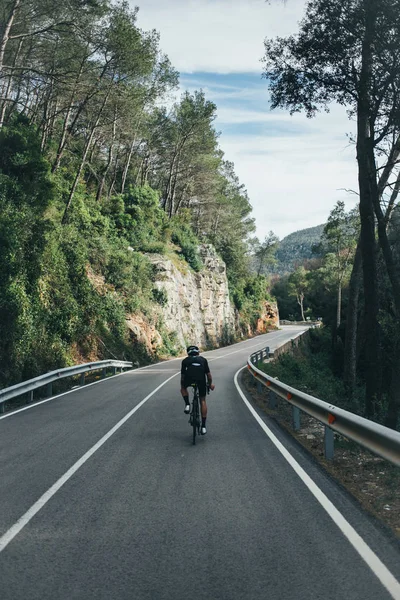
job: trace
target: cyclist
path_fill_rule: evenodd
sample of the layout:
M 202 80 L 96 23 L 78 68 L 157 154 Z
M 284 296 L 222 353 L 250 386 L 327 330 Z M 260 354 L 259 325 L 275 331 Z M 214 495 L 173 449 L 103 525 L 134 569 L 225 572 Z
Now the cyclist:
M 198 346 L 191 345 L 187 349 L 188 356 L 182 361 L 181 368 L 181 393 L 185 403 L 185 407 L 184 411 L 187 415 L 190 411 L 189 395 L 187 389 L 191 384 L 196 383 L 198 387 L 201 406 L 202 423 L 201 426 L 201 435 L 206 435 L 206 429 L 207 408 L 206 399 L 206 379 L 211 390 L 214 390 L 215 386 L 212 382 L 212 378 L 207 359 L 201 356 Z

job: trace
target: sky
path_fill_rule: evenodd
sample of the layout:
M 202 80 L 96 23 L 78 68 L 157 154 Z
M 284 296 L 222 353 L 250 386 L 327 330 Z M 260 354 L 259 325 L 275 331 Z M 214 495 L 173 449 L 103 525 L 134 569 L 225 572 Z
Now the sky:
M 227 160 L 234 162 L 235 171 L 248 191 L 257 228 L 256 235 L 262 240 L 271 229 L 281 239 L 294 231 L 324 223 L 337 200 L 343 200 L 349 210 L 357 203 L 357 196 L 349 191 L 357 188 L 357 170 L 354 145 L 349 142 L 349 134 L 354 132 L 355 124 L 349 121 L 343 107 L 333 106 L 329 113 L 319 113 L 315 119 L 307 119 L 302 113 L 292 116 L 286 111 L 270 109 L 267 81 L 261 77 L 264 39 L 296 33 L 304 11 L 304 0 L 203 0 L 129 0 L 139 6 L 138 25 L 144 30 L 156 29 L 160 34 L 160 45 L 180 74 L 180 92 L 203 89 L 207 98 L 217 105 L 216 129 L 220 132 L 219 142 Z

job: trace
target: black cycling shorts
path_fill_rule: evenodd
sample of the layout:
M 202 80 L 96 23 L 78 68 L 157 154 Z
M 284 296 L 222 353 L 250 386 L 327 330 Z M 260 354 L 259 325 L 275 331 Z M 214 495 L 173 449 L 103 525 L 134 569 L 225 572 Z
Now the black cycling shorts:
M 186 388 L 190 387 L 192 384 L 196 383 L 199 391 L 199 397 L 202 398 L 206 396 L 206 392 L 207 390 L 206 385 L 206 381 L 204 380 L 198 381 L 194 381 L 191 379 L 184 379 L 183 383 L 183 387 Z

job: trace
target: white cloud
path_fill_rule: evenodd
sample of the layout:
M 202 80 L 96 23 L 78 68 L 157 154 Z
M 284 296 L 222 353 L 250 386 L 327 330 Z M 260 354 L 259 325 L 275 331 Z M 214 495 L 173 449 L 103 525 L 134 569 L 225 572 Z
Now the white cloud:
M 138 2 L 140 8 L 138 20 L 139 26 L 145 30 L 155 29 L 161 33 L 161 46 L 179 71 L 190 73 L 202 71 L 220 73 L 261 71 L 260 59 L 263 55 L 263 41 L 266 36 L 286 35 L 296 31 L 298 22 L 303 12 L 304 0 L 292 0 L 286 3 L 281 0 L 272 0 L 269 4 L 263 0 L 143 0 Z M 135 6 L 135 0 L 130 0 L 131 4 Z
M 350 209 L 357 203 L 357 197 L 343 189 L 357 189 L 357 173 L 354 146 L 349 145 L 344 133 L 352 127 L 341 110 L 335 109 L 330 115 L 321 115 L 309 124 L 309 129 L 306 134 L 300 135 L 291 134 L 283 136 L 278 133 L 270 136 L 222 136 L 221 145 L 228 159 L 234 161 L 237 174 L 247 187 L 253 207 L 253 215 L 256 219 L 257 235 L 262 239 L 271 228 L 281 238 L 294 231 L 324 223 L 336 201 L 343 200 Z M 304 117 L 297 115 L 293 118 L 300 126 L 304 124 Z

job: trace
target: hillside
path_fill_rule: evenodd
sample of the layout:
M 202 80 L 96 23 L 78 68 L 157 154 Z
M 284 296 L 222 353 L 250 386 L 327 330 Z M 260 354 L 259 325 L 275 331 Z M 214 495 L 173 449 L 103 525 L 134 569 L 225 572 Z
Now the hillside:
M 276 264 L 268 267 L 268 273 L 273 274 L 283 274 L 293 271 L 297 265 L 312 257 L 312 246 L 318 243 L 324 228 L 324 223 L 317 226 L 297 231 L 292 233 L 287 236 L 280 242 L 276 255 Z

